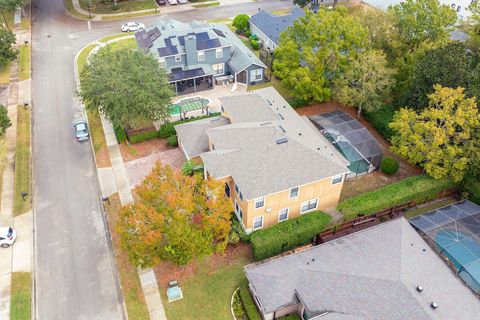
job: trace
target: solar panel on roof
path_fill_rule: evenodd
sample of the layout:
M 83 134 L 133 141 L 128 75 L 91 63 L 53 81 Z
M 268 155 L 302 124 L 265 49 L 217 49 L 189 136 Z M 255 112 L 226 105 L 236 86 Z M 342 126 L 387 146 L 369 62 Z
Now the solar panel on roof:
M 199 32 L 201 33 L 196 33 L 195 35 L 197 40 L 208 40 L 209 38 L 209 37 L 207 32 Z
M 214 48 L 221 47 L 220 41 L 217 39 L 199 40 L 198 37 L 196 43 L 198 51 L 199 50 L 203 50 L 210 49 Z
M 178 54 L 178 51 L 176 47 L 171 46 L 169 47 L 158 48 L 158 52 L 161 58 L 162 57 Z
M 202 68 L 200 68 L 189 70 L 185 70 L 185 71 L 180 68 L 175 68 L 171 70 L 170 79 L 172 81 L 177 81 L 181 80 L 194 78 L 205 75 L 205 74 Z

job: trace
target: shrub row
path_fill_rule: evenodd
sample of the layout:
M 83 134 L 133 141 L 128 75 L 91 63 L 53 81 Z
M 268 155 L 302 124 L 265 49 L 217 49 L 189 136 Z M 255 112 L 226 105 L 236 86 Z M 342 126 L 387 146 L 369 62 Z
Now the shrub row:
M 159 132 L 159 137 L 163 139 L 167 139 L 168 137 L 176 135 L 176 132 L 174 128 L 175 125 L 179 124 L 193 121 L 211 117 L 217 116 L 221 113 L 212 113 L 209 115 L 201 116 L 193 118 L 189 118 L 185 120 L 180 120 L 173 122 L 167 122 L 162 125 L 161 126 Z
M 371 112 L 365 111 L 363 112 L 365 119 L 369 121 L 379 134 L 383 136 L 385 139 L 390 140 L 394 132 L 389 126 L 389 124 L 392 120 L 395 112 L 395 108 L 391 105 L 384 105 L 383 107 L 375 111 Z
M 454 188 L 455 186 L 453 182 L 446 179 L 442 180 L 436 180 L 426 175 L 417 175 L 419 176 L 410 177 L 395 183 L 390 184 L 386 186 L 371 192 L 364 193 L 360 195 L 341 202 L 337 207 L 343 214 L 346 221 L 356 218 L 360 214 L 371 214 L 394 206 L 399 205 L 413 201 L 419 202 L 436 198 L 437 194 L 442 191 Z
M 232 232 L 236 233 L 241 242 L 245 243 L 249 243 L 251 238 L 251 235 L 246 233 L 245 231 L 236 217 L 237 216 L 233 216 L 232 219 Z
M 306 106 L 310 104 L 310 101 L 308 100 L 303 99 L 299 98 L 293 98 L 289 100 L 288 101 L 289 105 L 293 108 L 298 108 Z
M 475 203 L 480 204 L 480 177 L 476 176 L 471 176 L 464 178 L 464 179 L 461 184 L 461 191 L 465 193 L 468 199 Z
M 130 136 L 129 137 L 129 142 L 133 144 L 142 142 L 153 139 L 157 138 L 159 135 L 158 131 L 154 130 L 150 130 L 152 131 L 147 131 L 137 134 Z
M 114 132 L 118 143 L 121 143 L 128 139 L 125 131 L 121 126 L 118 126 L 114 128 Z
M 243 281 L 241 282 L 239 291 L 241 300 L 246 313 L 249 320 L 261 320 L 261 318 L 257 310 L 254 302 L 253 301 L 248 288 L 248 283 L 247 281 Z
M 316 211 L 300 216 L 297 218 L 285 221 L 263 230 L 253 232 L 251 236 L 251 240 L 254 256 L 256 260 L 262 260 L 270 257 L 306 244 L 310 243 L 315 236 L 329 225 L 331 218 L 328 214 L 320 211 Z

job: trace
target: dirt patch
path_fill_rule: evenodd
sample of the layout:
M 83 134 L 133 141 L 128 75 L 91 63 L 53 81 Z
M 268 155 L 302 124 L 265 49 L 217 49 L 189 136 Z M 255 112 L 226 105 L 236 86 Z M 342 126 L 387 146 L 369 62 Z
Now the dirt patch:
M 157 281 L 160 287 L 164 288 L 168 288 L 168 282 L 174 280 L 178 281 L 180 284 L 195 275 L 201 267 L 202 271 L 206 269 L 208 273 L 213 273 L 219 268 L 226 265 L 235 264 L 239 257 L 249 257 L 249 259 L 253 259 L 252 251 L 249 245 L 245 244 L 241 244 L 234 246 L 229 246 L 223 255 L 218 253 L 198 261 L 193 262 L 184 267 L 177 266 L 170 262 L 162 262 L 153 268 L 156 275 Z
M 168 145 L 166 139 L 154 139 L 146 141 L 140 143 L 128 145 L 124 142 L 119 145 L 121 154 L 124 161 L 126 162 L 138 159 L 157 153 L 173 149 L 175 148 Z
M 372 134 L 379 144 L 385 156 L 391 157 L 397 160 L 400 164 L 400 169 L 395 175 L 391 176 L 386 175 L 380 171 L 376 171 L 366 175 L 347 180 L 344 185 L 341 196 L 340 201 L 362 193 L 374 190 L 391 183 L 399 181 L 407 177 L 417 175 L 421 173 L 421 169 L 412 165 L 405 160 L 392 153 L 390 150 L 390 143 L 379 134 L 371 124 L 362 117 L 361 117 L 359 121 Z M 296 109 L 298 114 L 308 116 L 335 111 L 342 111 L 356 118 L 356 108 L 347 107 L 335 102 L 330 102 L 326 103 L 316 104 Z
M 98 168 L 102 168 L 111 167 L 110 155 L 109 154 L 108 149 L 106 146 L 102 146 L 95 154 L 95 156 Z

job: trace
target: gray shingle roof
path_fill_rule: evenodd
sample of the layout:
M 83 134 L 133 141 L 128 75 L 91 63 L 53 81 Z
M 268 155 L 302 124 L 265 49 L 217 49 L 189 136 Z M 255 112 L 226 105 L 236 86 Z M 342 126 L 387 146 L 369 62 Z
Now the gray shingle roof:
M 178 138 L 182 145 L 184 151 L 187 155 L 188 159 L 199 155 L 204 152 L 208 151 L 208 137 L 206 133 L 206 130 L 220 126 L 222 126 L 230 123 L 230 121 L 226 118 L 220 116 L 181 124 L 176 125 L 175 128 Z
M 328 312 L 324 319 L 386 319 L 390 320 L 419 319 L 453 319 L 472 320 L 477 319 L 480 312 L 480 303 L 472 293 L 413 229 L 405 219 L 400 218 L 326 243 L 305 251 L 260 264 L 245 267 L 245 272 L 265 314 L 302 301 L 309 312 L 314 315 Z M 431 302 L 435 302 L 440 306 L 434 311 L 430 306 Z M 419 284 L 425 289 L 420 294 L 415 290 Z
M 282 16 L 278 16 L 263 10 L 255 14 L 250 17 L 249 22 L 255 25 L 259 29 L 278 46 L 280 42 L 280 34 L 288 28 L 288 27 L 293 26 L 295 20 L 301 17 L 305 17 L 305 12 L 299 6 L 295 6 L 289 14 Z
M 232 118 L 233 122 L 245 122 L 268 121 L 280 120 L 279 116 L 270 109 L 269 106 L 260 95 L 252 94 L 247 95 L 221 97 L 219 99 L 226 113 Z

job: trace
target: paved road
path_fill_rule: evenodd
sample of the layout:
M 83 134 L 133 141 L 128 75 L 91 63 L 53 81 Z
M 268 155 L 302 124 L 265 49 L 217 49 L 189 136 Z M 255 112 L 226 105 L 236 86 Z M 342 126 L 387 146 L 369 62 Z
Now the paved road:
M 90 30 L 86 22 L 73 19 L 64 14 L 63 0 L 34 0 L 33 17 L 33 47 L 32 51 L 34 118 L 33 132 L 34 136 L 34 192 L 36 239 L 36 318 L 41 319 L 122 319 L 123 313 L 113 261 L 107 239 L 90 145 L 86 143 L 78 143 L 73 139 L 72 122 L 79 109 L 73 96 L 76 88 L 73 72 L 73 59 L 77 51 L 91 41 L 119 31 L 120 22 L 93 22 Z M 195 19 L 203 20 L 235 16 L 239 12 L 253 13 L 259 8 L 272 9 L 286 8 L 292 4 L 289 0 L 266 0 L 239 5 L 217 8 L 198 9 L 170 15 L 169 17 L 184 21 Z M 154 24 L 158 17 L 136 18 L 148 26 Z

